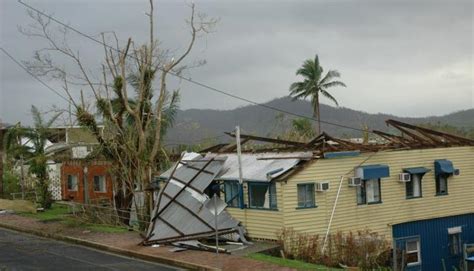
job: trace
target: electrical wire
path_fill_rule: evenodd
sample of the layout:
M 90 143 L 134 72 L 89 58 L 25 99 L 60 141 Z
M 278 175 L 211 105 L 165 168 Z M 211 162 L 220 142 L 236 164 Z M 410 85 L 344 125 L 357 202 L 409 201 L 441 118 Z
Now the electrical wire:
M 51 91 L 66 101 L 66 102 L 71 103 L 71 101 L 47 84 L 37 76 L 32 73 L 15 58 L 5 49 L 2 47 L 0 47 L 0 50 L 7 56 L 16 64 L 25 71 L 31 76 L 38 81 L 44 86 Z
M 67 102 L 70 103 L 72 102 L 42 80 L 37 76 L 30 72 L 26 67 L 22 65 L 20 61 L 19 61 L 5 49 L 2 47 L 0 47 L 0 50 L 7 56 L 17 65 L 25 71 L 31 76 L 38 81 L 49 90 L 51 91 Z M 167 142 L 175 142 L 171 144 L 167 144 L 164 146 L 173 145 L 188 145 L 194 143 L 199 143 L 203 141 L 225 137 L 227 135 L 218 135 L 220 136 L 216 136 L 207 138 L 202 138 L 185 142 L 169 141 Z
M 183 76 L 172 71 L 169 71 L 170 74 L 182 80 L 212 91 L 252 104 L 283 113 L 289 115 L 291 115 L 302 118 L 317 122 L 318 120 L 314 118 L 284 110 L 276 107 L 265 104 L 259 103 L 255 101 L 233 94 L 227 91 L 221 90 L 211 86 Z M 19 3 L 32 10 L 67 28 L 86 38 L 87 38 L 110 49 L 120 53 L 120 50 L 109 45 L 69 25 L 64 23 L 53 17 L 27 4 L 20 0 L 18 0 Z M 334 126 L 358 131 L 365 132 L 374 133 L 368 129 L 367 131 L 362 129 L 340 124 L 322 120 L 319 120 L 319 122 L 325 124 Z M 126 56 L 136 59 L 136 57 L 131 55 Z M 160 71 L 164 68 L 159 67 Z

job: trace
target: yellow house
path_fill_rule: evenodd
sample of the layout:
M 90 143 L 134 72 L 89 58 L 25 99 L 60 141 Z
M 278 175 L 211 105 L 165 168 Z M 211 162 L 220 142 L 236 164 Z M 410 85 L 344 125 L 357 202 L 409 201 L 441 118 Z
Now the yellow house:
M 319 138 L 328 144 L 334 144 L 325 152 L 319 152 L 309 160 L 304 157 L 290 157 L 286 159 L 299 158 L 300 162 L 291 168 L 284 168 L 285 173 L 276 178 L 268 178 L 268 182 L 253 181 L 244 177 L 241 196 L 237 197 L 239 184 L 236 180 L 215 178 L 224 182 L 224 191 L 229 213 L 244 224 L 251 238 L 276 240 L 278 231 L 284 228 L 291 228 L 298 232 L 324 236 L 328 233 L 356 231 L 368 229 L 377 232 L 393 242 L 394 251 L 403 251 L 409 255 L 406 270 L 441 270 L 443 264 L 448 267 L 459 267 L 463 259 L 463 244 L 474 244 L 474 141 L 394 121 L 393 125 L 411 137 L 394 136 L 379 132 L 390 143 L 383 144 L 371 151 L 370 147 L 332 138 L 326 135 Z M 266 153 L 267 158 L 255 159 L 285 159 L 280 153 Z M 359 148 L 364 151 L 353 150 Z
M 235 204 L 227 210 L 245 225 L 250 237 L 276 240 L 276 233 L 283 227 L 292 228 L 296 231 L 324 235 L 328 228 L 332 212 L 334 211 L 330 232 L 371 229 L 391 238 L 393 225 L 412 221 L 474 213 L 474 146 L 392 151 L 384 151 L 372 153 L 365 153 L 355 156 L 311 160 L 284 178 L 268 183 L 275 186 L 276 200 L 272 207 L 262 208 L 249 207 L 241 209 Z M 390 175 L 377 178 L 376 184 L 368 186 L 367 180 L 362 180 L 362 186 L 349 185 L 350 178 L 355 176 L 356 169 L 372 165 L 387 165 Z M 435 160 L 446 159 L 459 171 L 459 175 L 447 177 L 445 193 L 436 190 Z M 424 174 L 412 174 L 410 183 L 400 180 L 401 174 L 412 168 L 423 168 L 427 170 Z M 249 188 L 256 184 L 247 181 L 244 185 L 244 206 L 250 206 Z M 373 190 L 365 193 L 369 198 L 365 203 L 360 199 L 364 185 Z M 317 191 L 316 186 L 322 183 L 329 183 L 329 189 Z M 416 175 L 423 175 L 420 180 Z
M 323 133 L 309 142 L 299 142 L 246 135 L 240 135 L 244 143 L 250 140 L 268 142 L 270 146 L 245 148 L 243 153 L 236 153 L 237 144 L 217 145 L 202 151 L 201 155 L 193 153 L 182 159 L 173 168 L 162 174 L 161 178 L 185 190 L 199 191 L 210 197 L 218 195 L 227 203 L 227 213 L 244 225 L 250 238 L 277 240 L 277 232 L 284 228 L 290 228 L 297 232 L 318 235 L 326 238 L 329 233 L 369 230 L 391 240 L 395 260 L 400 255 L 405 255 L 404 270 L 441 270 L 442 266 L 458 268 L 463 260 L 464 245 L 474 244 L 474 140 L 464 138 L 388 119 L 387 123 L 401 131 L 403 135 L 393 135 L 378 131 L 372 131 L 384 139 L 375 143 L 356 143 L 331 137 Z M 177 178 L 173 173 L 181 165 L 186 165 L 193 174 L 179 173 Z M 210 163 L 219 161 L 219 168 L 212 171 L 205 167 Z M 195 176 L 206 174 L 205 182 Z M 206 163 L 204 167 L 196 167 L 197 163 Z M 205 188 L 194 187 L 198 183 Z M 171 201 L 177 198 L 168 195 Z

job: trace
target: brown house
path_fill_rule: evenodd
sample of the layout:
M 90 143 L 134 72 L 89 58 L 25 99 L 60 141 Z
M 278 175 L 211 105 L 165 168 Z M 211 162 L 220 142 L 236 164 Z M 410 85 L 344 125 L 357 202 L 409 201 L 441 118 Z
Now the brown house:
M 109 162 L 101 161 L 93 161 L 87 163 L 83 161 L 73 160 L 63 162 L 61 169 L 61 176 L 62 196 L 63 200 L 69 200 L 84 203 L 98 202 L 103 200 L 108 201 L 113 201 L 113 188 L 111 176 L 109 172 L 111 165 Z

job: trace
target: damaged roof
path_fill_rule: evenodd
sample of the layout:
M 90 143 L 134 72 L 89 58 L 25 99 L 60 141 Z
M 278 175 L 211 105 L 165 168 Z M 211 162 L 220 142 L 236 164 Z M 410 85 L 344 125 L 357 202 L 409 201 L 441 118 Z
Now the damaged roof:
M 306 160 L 310 160 L 314 157 L 312 152 L 282 152 L 280 153 L 243 153 L 241 156 L 243 179 L 245 181 L 268 182 L 286 173 L 292 169 L 302 161 Z M 236 153 L 217 154 L 209 153 L 203 159 L 213 159 L 211 158 L 221 159 L 225 158 L 225 160 L 222 167 L 215 177 L 216 180 L 239 180 L 238 157 Z M 202 159 L 202 156 L 196 153 L 184 153 L 184 157 L 181 161 L 189 161 Z M 160 176 L 161 179 L 168 179 L 174 168 L 170 168 L 162 174 Z
M 209 158 L 192 155 L 196 159 L 193 161 L 189 161 L 180 160 L 172 170 L 164 187 L 160 192 L 154 209 L 152 213 L 152 219 L 147 234 L 147 236 L 143 243 L 147 245 L 157 243 L 168 243 L 180 240 L 187 240 L 201 237 L 212 236 L 215 232 L 215 215 L 205 206 L 209 198 L 204 192 L 216 176 L 221 170 L 227 157 L 213 157 Z M 217 215 L 218 232 L 222 234 L 237 231 L 239 222 L 233 218 L 225 211 Z M 220 204 L 226 205 L 222 200 L 218 199 Z
M 313 152 L 313 158 L 325 157 L 325 153 L 332 152 L 357 151 L 364 152 L 374 152 L 386 150 L 416 149 L 446 147 L 467 146 L 474 146 L 474 140 L 406 123 L 395 120 L 389 119 L 386 124 L 398 130 L 399 134 L 392 134 L 376 130 L 366 132 L 376 135 L 378 139 L 376 143 L 359 143 L 333 137 L 324 132 L 307 142 L 302 142 L 272 138 L 262 137 L 251 135 L 241 134 L 242 145 L 252 141 L 267 143 L 264 147 L 257 148 L 254 146 L 245 149 L 245 145 L 243 151 L 249 153 L 263 153 L 270 152 L 274 153 L 293 152 Z M 200 153 L 207 153 L 207 152 L 227 154 L 235 151 L 235 143 L 230 144 L 219 144 L 200 151 Z M 225 133 L 230 136 L 235 137 L 235 133 Z
M 241 156 L 243 181 L 251 181 L 268 182 L 284 174 L 292 169 L 303 160 L 310 160 L 313 156 L 313 152 L 289 152 L 285 153 L 243 153 Z M 217 180 L 239 180 L 239 173 L 238 158 L 237 154 L 229 153 L 225 155 L 227 158 L 220 173 L 216 177 Z M 206 157 L 212 156 L 214 154 L 208 154 Z

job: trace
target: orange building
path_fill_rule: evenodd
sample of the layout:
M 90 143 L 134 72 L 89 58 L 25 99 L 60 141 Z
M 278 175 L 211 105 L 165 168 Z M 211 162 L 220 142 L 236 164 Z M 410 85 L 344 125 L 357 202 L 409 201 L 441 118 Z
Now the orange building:
M 109 170 L 111 166 L 110 162 L 98 161 L 87 162 L 75 160 L 64 161 L 61 168 L 61 176 L 62 196 L 63 200 L 67 200 L 84 203 L 88 203 L 104 199 L 105 200 L 113 200 L 113 190 L 112 179 Z

